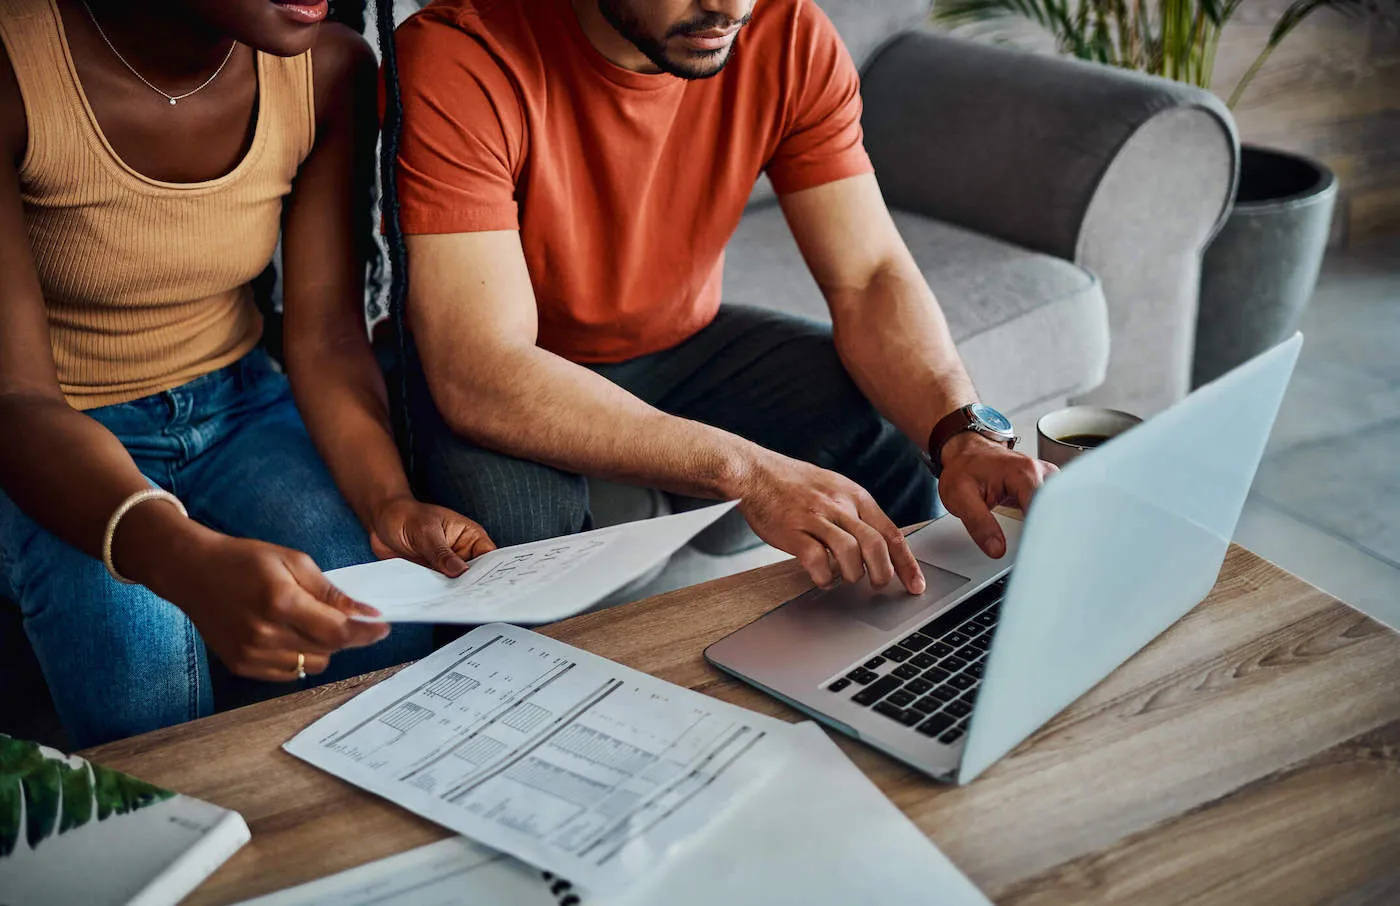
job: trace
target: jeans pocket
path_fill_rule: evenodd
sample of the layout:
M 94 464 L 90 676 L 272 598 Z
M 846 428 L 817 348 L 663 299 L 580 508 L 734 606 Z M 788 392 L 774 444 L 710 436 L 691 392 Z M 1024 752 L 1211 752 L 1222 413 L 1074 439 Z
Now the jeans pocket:
M 0 597 L 12 601 L 17 597 L 13 589 L 12 573 L 15 563 L 15 556 L 10 549 L 18 542 L 11 537 L 17 534 L 11 527 L 12 511 L 18 509 L 7 496 L 0 492 Z
M 53 537 L 26 515 L 9 496 L 0 491 L 0 596 L 18 603 L 26 578 L 23 567 L 26 555 L 30 553 L 36 541 L 40 542 Z

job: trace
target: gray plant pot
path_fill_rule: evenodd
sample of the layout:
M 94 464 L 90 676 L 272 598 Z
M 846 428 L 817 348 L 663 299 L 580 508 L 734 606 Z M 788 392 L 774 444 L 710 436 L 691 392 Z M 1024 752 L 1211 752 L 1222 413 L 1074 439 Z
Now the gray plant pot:
M 1315 288 L 1329 236 L 1337 192 L 1337 177 L 1324 165 L 1301 156 L 1247 145 L 1242 150 L 1241 182 L 1232 214 L 1204 255 L 1192 386 L 1200 386 L 1292 335 Z

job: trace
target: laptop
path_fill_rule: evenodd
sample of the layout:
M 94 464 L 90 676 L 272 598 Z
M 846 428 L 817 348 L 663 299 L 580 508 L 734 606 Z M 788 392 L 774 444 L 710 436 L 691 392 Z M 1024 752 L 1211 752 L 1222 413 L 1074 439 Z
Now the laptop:
M 1041 487 L 1023 523 L 997 516 L 1007 539 L 1007 555 L 998 561 L 983 555 L 954 516 L 939 518 L 907 539 L 928 580 L 927 591 L 915 597 L 895 584 L 879 592 L 865 582 L 806 592 L 711 646 L 704 652 L 711 664 L 939 780 L 968 783 L 1193 608 L 1209 593 L 1216 580 L 1301 347 L 1299 334 L 1075 461 Z

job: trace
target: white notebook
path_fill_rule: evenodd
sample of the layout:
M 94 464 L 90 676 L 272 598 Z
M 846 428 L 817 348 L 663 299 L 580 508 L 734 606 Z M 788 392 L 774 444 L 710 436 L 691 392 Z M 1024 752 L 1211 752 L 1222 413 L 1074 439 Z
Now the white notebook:
M 0 902 L 17 906 L 169 906 L 178 902 L 249 840 L 249 831 L 240 814 L 173 792 L 40 745 L 0 734 Z
M 800 753 L 781 774 L 685 845 L 662 873 L 618 897 L 594 897 L 583 888 L 546 876 L 530 866 L 460 836 L 241 904 L 245 906 L 556 906 L 653 906 L 841 906 L 869 902 L 939 906 L 985 906 L 990 902 L 849 760 L 816 724 L 807 722 L 790 729 L 794 748 Z

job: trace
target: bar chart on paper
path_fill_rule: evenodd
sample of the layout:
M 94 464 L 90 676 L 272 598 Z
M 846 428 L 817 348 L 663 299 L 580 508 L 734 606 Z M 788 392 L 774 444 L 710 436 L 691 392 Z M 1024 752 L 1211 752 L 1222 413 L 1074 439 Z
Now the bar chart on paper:
M 708 823 L 738 792 L 772 774 L 783 756 L 782 724 L 655 679 L 518 628 L 497 624 L 480 628 L 331 713 L 285 745 L 289 752 L 446 826 L 601 892 L 622 890 L 644 866 L 658 864 L 672 846 Z

